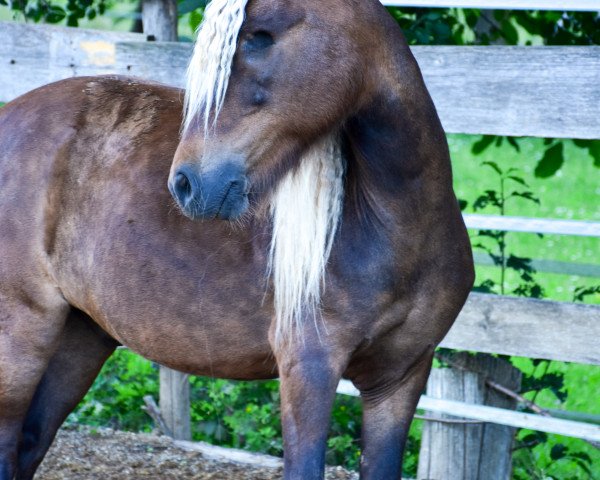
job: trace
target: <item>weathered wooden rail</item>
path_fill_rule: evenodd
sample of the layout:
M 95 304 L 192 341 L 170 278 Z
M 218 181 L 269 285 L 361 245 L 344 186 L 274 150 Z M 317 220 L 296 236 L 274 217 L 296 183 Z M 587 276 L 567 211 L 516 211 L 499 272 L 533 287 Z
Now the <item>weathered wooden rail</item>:
M 495 47 L 413 47 L 414 52 L 447 132 L 458 133 L 600 139 L 600 47 Z M 133 75 L 177 86 L 183 86 L 185 68 L 191 52 L 191 44 L 146 42 L 145 35 L 7 23 L 0 23 L 0 101 L 6 101 L 48 82 L 77 75 L 118 74 Z M 600 307 L 476 294 L 472 294 L 457 321 L 441 345 L 450 348 L 600 365 Z M 596 441 L 600 441 L 600 427 L 580 422 L 549 418 L 481 405 L 434 397 L 430 394 L 422 397 L 419 407 L 429 411 L 515 427 L 536 429 Z M 449 0 L 382 0 L 385 5 L 485 8 L 515 8 L 600 11 L 598 0 Z M 533 219 L 511 219 L 470 215 L 465 218 L 470 228 L 598 236 L 599 223 Z M 188 377 L 165 369 L 161 373 L 161 406 L 170 428 L 180 437 L 189 437 Z M 339 385 L 338 393 L 357 395 L 355 388 L 345 380 Z M 586 272 L 597 275 L 596 266 L 587 266 Z M 470 442 L 475 436 L 465 432 L 465 446 Z M 429 458 L 441 455 L 441 451 L 423 454 Z
M 413 49 L 446 131 L 457 133 L 572 138 L 600 138 L 600 118 L 597 100 L 600 96 L 600 46 L 572 47 L 515 47 L 501 46 L 479 47 L 422 46 Z M 191 53 L 192 44 L 147 42 L 142 34 L 105 32 L 0 22 L 0 101 L 6 101 L 48 82 L 76 75 L 91 75 L 106 73 L 133 75 L 183 87 L 185 69 Z
M 381 0 L 382 4 L 388 6 L 413 7 L 465 8 L 517 10 L 548 10 L 571 11 L 600 11 L 600 6 L 597 0 Z

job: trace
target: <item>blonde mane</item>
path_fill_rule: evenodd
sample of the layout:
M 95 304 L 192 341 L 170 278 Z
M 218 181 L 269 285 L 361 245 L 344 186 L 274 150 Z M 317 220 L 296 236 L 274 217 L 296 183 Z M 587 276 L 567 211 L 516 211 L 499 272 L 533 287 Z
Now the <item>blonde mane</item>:
M 320 300 L 325 270 L 342 211 L 344 169 L 338 135 L 328 135 L 315 142 L 303 156 L 297 169 L 292 170 L 280 181 L 271 199 L 270 207 L 273 223 L 272 240 L 269 255 L 268 275 L 273 278 L 275 313 L 275 344 L 292 341 L 295 332 L 302 332 L 304 319 L 312 317 L 319 336 Z M 213 0 L 206 8 L 203 22 L 199 28 L 193 55 L 188 68 L 183 129 L 187 130 L 195 117 L 203 116 L 205 136 L 209 129 L 209 116 L 213 112 L 213 126 L 221 109 L 227 88 L 234 54 L 236 50 L 238 34 L 244 20 L 244 10 L 248 0 Z
M 193 119 L 200 115 L 203 117 L 205 136 L 209 129 L 209 120 L 211 112 L 214 108 L 213 125 L 222 107 L 227 88 L 233 60 L 237 45 L 237 38 L 245 16 L 245 7 L 248 0 L 211 0 L 204 12 L 204 18 L 197 31 L 197 37 L 192 57 L 187 70 L 183 130 L 187 130 Z
M 279 184 L 272 198 L 271 207 L 273 229 L 269 260 L 269 271 L 273 277 L 276 320 L 275 339 L 276 344 L 291 340 L 294 331 L 301 332 L 303 319 L 313 317 L 317 334 L 319 331 L 321 287 L 324 280 L 325 269 L 332 247 L 335 235 L 342 212 L 344 166 L 339 141 L 336 135 L 330 135 L 315 143 L 301 159 L 298 169 L 288 173 Z

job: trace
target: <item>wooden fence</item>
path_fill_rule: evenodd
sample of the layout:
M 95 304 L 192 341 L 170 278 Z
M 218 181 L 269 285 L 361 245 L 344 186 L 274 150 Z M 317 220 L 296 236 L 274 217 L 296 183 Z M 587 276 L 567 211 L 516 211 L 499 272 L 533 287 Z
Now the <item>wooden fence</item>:
M 600 117 L 597 112 L 600 95 L 600 46 L 578 47 L 522 47 L 500 46 L 479 47 L 422 46 L 412 47 L 445 129 L 448 133 L 459 133 L 592 139 L 600 137 Z M 48 82 L 71 76 L 113 73 L 138 76 L 177 86 L 183 86 L 185 71 L 193 44 L 146 42 L 143 34 L 105 32 L 0 22 L 0 101 L 6 101 Z
M 597 0 L 381 0 L 382 4 L 388 6 L 413 7 L 465 8 L 512 10 L 547 10 L 570 11 L 600 11 L 600 6 Z
M 457 133 L 600 139 L 600 47 L 436 47 L 412 47 L 446 131 Z M 133 75 L 177 86 L 183 86 L 185 68 L 191 53 L 192 44 L 147 42 L 143 34 L 106 32 L 0 22 L 0 101 L 6 101 L 48 82 L 76 75 L 117 74 Z M 442 345 L 450 348 L 600 365 L 600 307 L 477 294 L 473 293 Z M 424 395 L 418 407 L 429 411 L 514 427 L 529 428 L 600 441 L 600 426 L 524 413 Z M 599 223 L 469 215 L 464 217 L 469 228 L 600 236 Z M 409 1 L 383 0 L 385 5 L 503 8 L 550 8 L 574 10 L 599 10 L 598 0 L 485 0 L 421 0 Z M 189 412 L 186 376 L 162 370 L 161 406 L 170 428 L 180 431 L 179 436 L 189 436 Z M 555 268 L 597 276 L 599 266 L 555 265 Z M 355 388 L 343 380 L 338 393 L 357 395 Z

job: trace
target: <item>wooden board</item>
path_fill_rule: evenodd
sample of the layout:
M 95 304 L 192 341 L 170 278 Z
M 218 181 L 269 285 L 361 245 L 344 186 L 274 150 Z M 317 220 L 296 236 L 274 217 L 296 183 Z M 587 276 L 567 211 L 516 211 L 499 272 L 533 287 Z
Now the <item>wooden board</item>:
M 515 47 L 497 46 L 475 47 L 421 46 L 412 48 L 447 132 L 457 133 L 576 138 L 600 138 L 600 47 Z M 109 73 L 129 74 L 183 87 L 185 71 L 192 47 L 190 43 L 169 43 L 143 42 L 144 35 L 128 34 L 0 22 L 0 101 L 6 101 L 31 89 L 57 79 L 70 76 Z
M 586 138 L 600 138 L 600 47 L 513 47 L 507 46 L 461 47 L 445 46 L 431 47 L 421 46 L 413 49 L 446 131 L 450 133 L 460 133 L 547 137 Z
M 456 322 L 440 345 L 444 347 L 457 349 L 582 363 L 600 365 L 600 306 L 578 304 L 483 294 L 471 293 L 467 302 Z
M 190 393 L 189 375 L 168 368 L 160 365 L 159 377 L 160 379 L 160 413 L 169 431 L 175 439 L 184 440 L 191 440 Z
M 434 398 L 426 395 L 422 395 L 417 408 L 433 412 L 447 414 L 453 416 L 519 428 L 524 428 L 589 440 L 595 442 L 600 441 L 600 426 L 587 423 L 548 417 L 505 409 L 451 400 Z M 348 380 L 341 380 L 336 393 L 354 396 L 360 396 L 358 391 Z
M 512 9 L 533 10 L 586 11 L 600 11 L 600 6 L 597 0 L 381 0 L 381 3 L 386 6 L 411 7 L 469 8 L 492 9 L 508 10 Z
M 124 41 L 142 41 L 146 38 L 141 34 L 59 27 L 43 25 L 35 25 L 10 22 L 0 22 L 0 101 L 8 101 L 28 91 L 53 81 L 74 76 L 121 72 L 116 66 L 115 42 Z
M 536 271 L 566 275 L 574 275 L 588 277 L 600 278 L 600 265 L 586 264 L 558 261 L 541 259 L 532 259 L 531 265 Z M 474 251 L 473 255 L 475 263 L 479 265 L 495 266 L 493 259 L 487 254 L 480 251 Z
M 600 237 L 600 222 L 540 218 L 505 216 L 485 214 L 464 214 L 463 217 L 465 221 L 467 228 L 487 230 L 496 230 L 522 232 L 581 236 L 592 237 Z

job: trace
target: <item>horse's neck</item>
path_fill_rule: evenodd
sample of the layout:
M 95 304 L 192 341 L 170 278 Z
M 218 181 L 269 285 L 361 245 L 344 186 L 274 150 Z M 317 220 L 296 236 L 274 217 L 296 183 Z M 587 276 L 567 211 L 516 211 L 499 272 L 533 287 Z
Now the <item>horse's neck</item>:
M 452 178 L 446 139 L 434 107 L 426 90 L 415 87 L 415 91 L 395 92 L 383 95 L 361 111 L 347 123 L 346 130 L 348 164 L 346 209 L 350 209 L 359 220 L 375 227 L 379 225 L 388 230 L 396 225 L 404 227 L 417 220 L 412 219 L 419 209 L 437 206 L 452 197 Z

